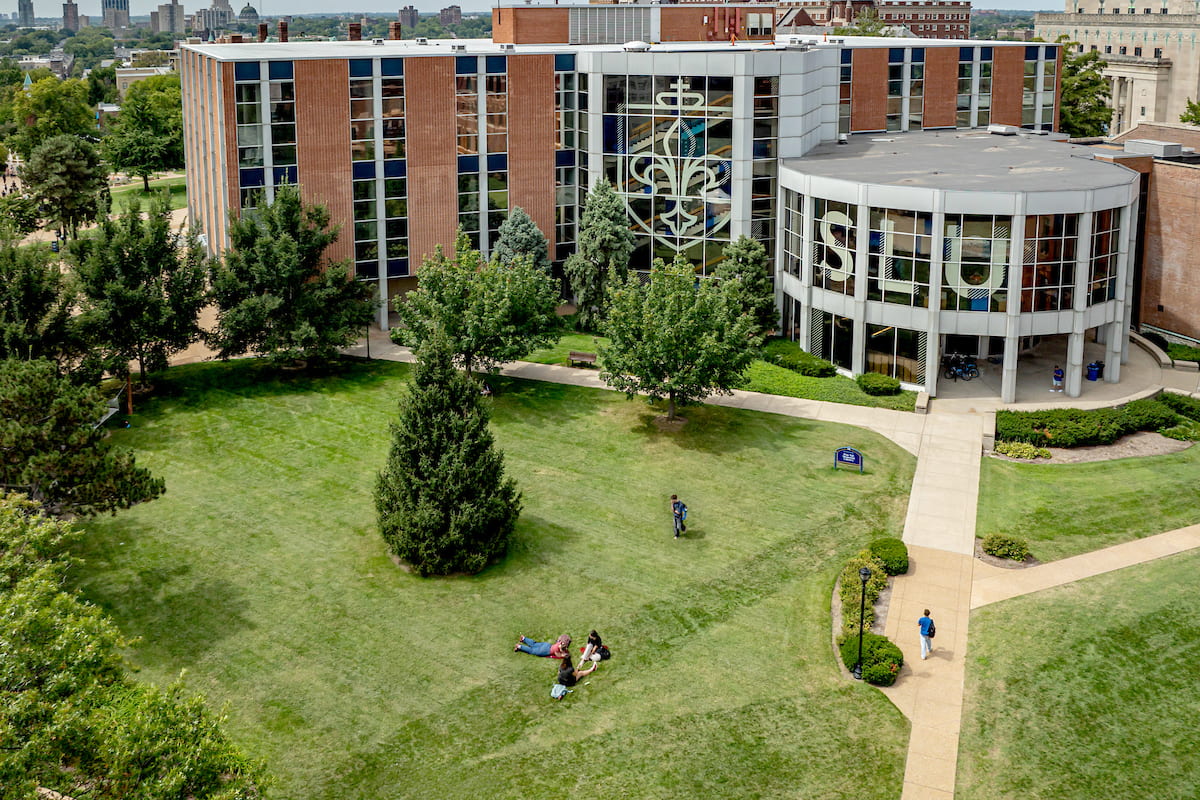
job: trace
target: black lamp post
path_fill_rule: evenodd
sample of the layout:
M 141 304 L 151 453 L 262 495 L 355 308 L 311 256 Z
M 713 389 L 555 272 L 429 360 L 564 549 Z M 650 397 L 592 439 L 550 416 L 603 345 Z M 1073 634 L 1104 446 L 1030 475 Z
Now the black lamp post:
M 862 680 L 862 654 L 865 606 L 865 588 L 872 575 L 871 570 L 865 566 L 859 569 L 859 575 L 861 583 L 860 608 L 860 619 L 857 663 L 852 671 L 853 677 L 857 680 Z

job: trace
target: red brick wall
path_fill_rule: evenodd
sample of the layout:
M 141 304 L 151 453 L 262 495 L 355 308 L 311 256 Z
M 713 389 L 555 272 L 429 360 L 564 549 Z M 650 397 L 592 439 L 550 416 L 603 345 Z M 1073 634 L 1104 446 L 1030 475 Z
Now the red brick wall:
M 1024 44 L 1016 46 L 995 46 L 992 88 L 992 104 L 991 123 L 1020 126 L 1022 122 L 1022 106 L 1024 71 Z
M 222 97 L 226 154 L 225 161 L 226 208 L 230 210 L 240 210 L 240 201 L 237 144 L 236 139 L 236 123 L 234 78 L 234 64 L 230 62 L 220 63 L 221 98 Z M 219 221 L 218 240 L 223 248 L 226 237 L 227 218 L 223 215 Z
M 565 8 L 494 8 L 493 13 L 493 41 L 500 43 L 532 44 L 541 43 L 567 43 L 569 39 L 569 10 Z
M 770 40 L 774 35 L 759 35 L 749 36 L 746 32 L 746 13 L 771 14 L 775 12 L 772 6 L 758 8 L 742 8 L 718 6 L 662 5 L 660 9 L 660 41 L 728 41 L 735 32 L 738 39 L 751 40 Z
M 296 94 L 298 158 L 298 178 L 304 203 L 325 205 L 330 213 L 332 223 L 341 227 L 339 238 L 326 253 L 331 262 L 353 258 L 353 221 L 350 173 L 350 135 L 348 81 L 348 62 L 344 60 L 298 60 L 293 63 Z
M 457 148 L 454 94 L 455 61 L 452 57 L 406 58 L 405 69 L 407 158 L 409 204 L 409 252 L 411 268 L 416 271 L 424 257 L 433 253 L 437 244 L 444 244 L 448 253 L 452 247 L 457 227 Z
M 958 49 L 953 47 L 927 47 L 925 51 L 925 69 L 923 127 L 952 127 L 956 125 L 956 107 L 958 60 Z
M 870 131 L 886 129 L 887 79 L 888 73 L 888 50 L 884 48 L 856 48 L 852 55 L 852 86 L 850 127 L 851 131 Z
M 555 127 L 553 54 L 510 56 L 508 60 L 509 190 L 510 207 L 519 206 L 527 212 L 548 238 L 551 254 L 554 250 L 555 177 Z
M 1195 276 L 1200 273 L 1200 228 L 1195 222 L 1200 216 L 1200 167 L 1156 161 L 1150 177 L 1146 214 L 1141 304 L 1141 322 L 1195 338 L 1200 338 L 1200 283 Z

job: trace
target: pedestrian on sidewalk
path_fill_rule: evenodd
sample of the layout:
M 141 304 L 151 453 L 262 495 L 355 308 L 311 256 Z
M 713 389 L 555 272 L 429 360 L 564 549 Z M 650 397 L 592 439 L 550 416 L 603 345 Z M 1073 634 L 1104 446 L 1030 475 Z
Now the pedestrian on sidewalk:
M 1054 392 L 1062 392 L 1063 388 L 1064 372 L 1060 365 L 1056 365 L 1053 372 L 1053 383 L 1051 391 Z
M 934 638 L 936 630 L 934 622 L 930 616 L 930 609 L 925 609 L 924 614 L 918 621 L 921 643 L 921 657 L 924 661 L 932 650 L 932 639 Z
M 687 506 L 683 502 L 679 500 L 677 495 L 673 494 L 670 502 L 673 517 L 674 533 L 674 538 L 677 540 L 682 532 L 686 532 L 686 526 L 685 522 L 687 515 Z

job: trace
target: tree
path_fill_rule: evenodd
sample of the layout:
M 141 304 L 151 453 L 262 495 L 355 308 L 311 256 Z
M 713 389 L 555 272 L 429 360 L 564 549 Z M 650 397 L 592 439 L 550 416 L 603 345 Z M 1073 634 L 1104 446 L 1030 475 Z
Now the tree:
M 34 81 L 29 91 L 17 91 L 12 100 L 12 115 L 17 131 L 10 137 L 9 145 L 25 159 L 30 159 L 35 149 L 45 141 L 60 136 L 81 136 L 95 131 L 93 108 L 88 101 L 88 89 L 85 82 L 77 79 L 61 81 L 53 76 Z
M 499 238 L 492 254 L 492 260 L 508 265 L 522 255 L 530 258 L 534 266 L 547 272 L 551 269 L 548 244 L 545 236 L 529 215 L 521 207 L 514 207 L 506 219 L 499 227 Z
M 547 272 L 534 266 L 528 256 L 518 256 L 509 264 L 482 262 L 479 252 L 470 248 L 467 238 L 460 232 L 452 259 L 447 259 L 439 248 L 434 256 L 425 260 L 418 273 L 418 288 L 396 299 L 393 305 L 403 324 L 392 331 L 394 339 L 421 352 L 422 348 L 437 334 L 446 337 L 452 352 L 466 371 L 491 369 L 495 365 L 521 357 L 534 349 L 552 344 L 557 337 L 561 324 L 556 312 L 559 298 L 552 279 Z
M 103 141 L 104 154 L 114 170 L 124 171 L 142 178 L 145 191 L 149 192 L 149 177 L 158 171 L 181 168 L 183 164 L 182 110 L 179 75 L 154 76 L 133 84 L 127 91 L 119 114 L 110 131 Z
M 386 465 L 377 478 L 374 495 L 382 537 L 393 554 L 410 565 L 422 576 L 458 572 L 477 573 L 505 551 L 521 509 L 521 498 L 514 481 L 504 477 L 503 454 L 496 448 L 488 425 L 489 415 L 475 381 L 455 369 L 450 342 L 437 332 L 425 342 L 413 379 L 401 400 L 399 421 L 391 426 L 392 443 Z
M 1060 99 L 1060 129 L 1074 139 L 1101 136 L 1107 132 L 1112 119 L 1112 111 L 1107 102 L 1110 95 L 1109 81 L 1101 74 L 1107 64 L 1097 51 L 1074 53 L 1078 43 L 1068 41 L 1064 34 L 1057 40 L 1063 47 L 1063 69 Z
M 70 381 L 59 374 L 54 363 L 46 360 L 21 361 L 9 359 L 0 363 L 0 487 L 25 491 L 52 511 L 86 515 L 112 511 L 157 498 L 165 491 L 165 483 L 137 465 L 131 452 L 112 448 L 105 440 L 106 432 L 95 426 L 108 406 L 97 389 L 72 385 Z
M 750 315 L 756 324 L 755 334 L 766 334 L 775 329 L 778 323 L 779 314 L 775 299 L 774 285 L 765 248 L 758 242 L 743 235 L 724 249 L 724 259 L 716 266 L 715 277 L 722 283 L 722 289 L 741 312 Z
M 19 239 L 39 229 L 41 220 L 39 204 L 33 197 L 24 193 L 13 192 L 6 195 L 0 196 L 0 237 L 11 236 Z
M 656 259 L 647 284 L 633 274 L 611 288 L 605 332 L 611 343 L 601 348 L 601 379 L 630 398 L 639 393 L 668 403 L 668 420 L 675 420 L 677 407 L 696 403 L 713 393 L 730 393 L 751 361 L 760 340 L 754 335 L 758 323 L 735 307 L 714 280 L 697 280 L 693 266 L 680 254 L 670 266 Z
M 11 590 L 18 582 L 48 567 L 52 568 L 47 574 L 60 574 L 63 570 L 68 547 L 83 538 L 78 530 L 64 521 L 43 516 L 40 506 L 23 495 L 0 493 L 0 592 Z
M 324 251 L 337 239 L 339 229 L 330 226 L 330 214 L 324 206 L 304 206 L 295 187 L 278 188 L 274 202 L 253 212 L 232 217 L 229 229 L 230 246 L 222 261 L 214 262 L 210 270 L 211 293 L 219 308 L 218 324 L 207 341 L 225 359 L 250 352 L 284 361 L 333 358 L 338 349 L 352 344 L 373 318 L 372 288 L 349 277 L 345 262 L 328 262 Z
M 602 322 L 607 283 L 612 272 L 621 277 L 627 271 L 629 257 L 634 248 L 634 237 L 629 228 L 624 203 L 607 180 L 602 180 L 593 186 L 586 199 L 578 233 L 579 240 L 576 252 L 567 259 L 564 269 L 577 303 L 579 326 L 585 330 L 595 330 Z
M 88 93 L 88 102 L 94 106 L 103 103 L 115 103 L 118 96 L 117 91 L 115 67 L 109 67 L 96 67 L 90 70 L 87 77 Z
M 1193 101 L 1188 97 L 1185 111 L 1180 117 L 1180 122 L 1192 125 L 1200 125 L 1200 104 Z
M 153 199 L 149 213 L 143 217 L 140 205 L 134 200 L 120 219 L 102 219 L 95 235 L 78 241 L 70 250 L 83 298 L 80 323 L 87 340 L 103 350 L 112 372 L 123 377 L 128 374 L 129 361 L 136 361 L 143 386 L 149 374 L 167 369 L 170 357 L 199 339 L 198 314 L 206 302 L 204 251 L 195 236 L 185 237 L 171 229 L 171 215 L 167 200 L 160 196 Z
M 107 187 L 107 179 L 95 146 L 75 136 L 63 135 L 47 139 L 35 149 L 20 173 L 21 178 L 30 194 L 42 204 L 47 216 L 60 230 L 74 237 L 80 226 L 95 219 L 100 209 L 100 192 Z
M 53 360 L 60 371 L 67 369 L 84 351 L 72 313 L 77 300 L 77 292 L 58 262 L 52 258 L 49 248 L 43 245 L 20 247 L 14 239 L 0 239 L 0 358 L 36 359 L 43 358 Z
M 834 29 L 834 34 L 841 36 L 856 36 L 889 37 L 894 35 L 891 27 L 879 17 L 878 12 L 873 8 L 867 7 L 858 12 L 849 26 L 839 26 Z

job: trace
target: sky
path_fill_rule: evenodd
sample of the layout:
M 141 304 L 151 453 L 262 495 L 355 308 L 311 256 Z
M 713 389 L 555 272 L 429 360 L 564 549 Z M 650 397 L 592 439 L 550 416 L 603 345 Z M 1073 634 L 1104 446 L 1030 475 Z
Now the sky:
M 457 2 L 465 13 L 488 11 L 493 4 L 474 0 L 369 0 L 353 0 L 353 6 L 367 14 L 392 16 L 400 7 L 411 4 L 424 12 L 435 12 L 442 7 Z M 339 5 L 325 0 L 249 0 L 262 15 L 273 16 L 284 14 L 329 13 L 337 10 Z M 993 8 L 1055 11 L 1062 12 L 1065 6 L 1052 0 L 984 0 L 973 4 L 973 9 L 988 9 Z M 62 0 L 34 0 L 34 11 L 37 16 L 60 16 Z M 164 0 L 130 0 L 131 15 L 146 15 Z M 76 0 L 82 14 L 98 18 L 101 14 L 99 0 Z M 211 4 L 211 0 L 180 0 L 188 12 Z M 17 0 L 4 0 L 0 8 L 10 14 L 17 11 Z M 230 0 L 239 9 L 247 0 Z

